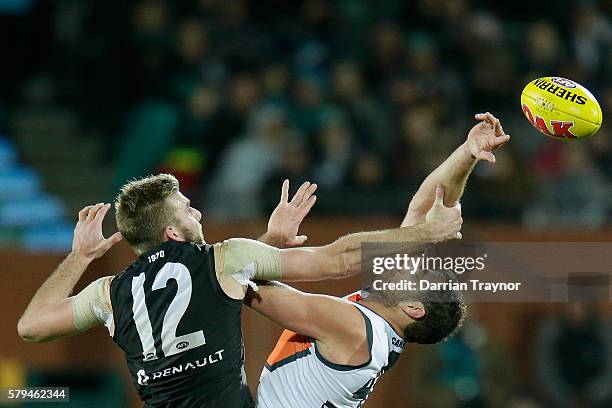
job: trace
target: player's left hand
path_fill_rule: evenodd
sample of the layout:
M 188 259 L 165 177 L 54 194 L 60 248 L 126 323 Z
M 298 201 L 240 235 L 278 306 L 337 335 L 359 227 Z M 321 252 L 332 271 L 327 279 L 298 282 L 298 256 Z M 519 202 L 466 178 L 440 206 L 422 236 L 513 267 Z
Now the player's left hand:
M 492 151 L 500 147 L 510 140 L 510 136 L 504 133 L 503 129 L 499 120 L 489 112 L 484 113 L 475 114 L 475 119 L 482 121 L 473 127 L 468 134 L 467 138 L 466 145 L 472 155 L 477 159 L 495 163 L 496 159 Z
M 284 180 L 282 187 L 280 201 L 272 213 L 269 220 L 267 234 L 274 236 L 277 242 L 281 243 L 286 247 L 292 247 L 302 245 L 307 240 L 307 236 L 303 235 L 297 236 L 299 226 L 316 202 L 316 196 L 313 195 L 317 188 L 316 184 L 308 182 L 303 183 L 290 201 L 288 202 L 289 180 Z

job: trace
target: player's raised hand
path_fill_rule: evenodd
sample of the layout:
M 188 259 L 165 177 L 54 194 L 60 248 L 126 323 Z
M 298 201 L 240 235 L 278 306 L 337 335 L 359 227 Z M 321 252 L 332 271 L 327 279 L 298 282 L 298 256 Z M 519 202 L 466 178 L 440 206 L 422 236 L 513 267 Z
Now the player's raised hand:
M 436 192 L 436 197 L 433 205 L 426 215 L 426 225 L 430 228 L 430 232 L 436 241 L 442 241 L 450 239 L 462 239 L 462 234 L 460 232 L 463 220 L 461 216 L 461 205 L 458 203 L 451 207 L 444 206 L 444 187 L 441 185 L 437 185 Z
M 307 240 L 307 236 L 303 235 L 298 236 L 299 226 L 316 202 L 316 197 L 314 194 L 317 188 L 316 184 L 308 182 L 303 183 L 290 201 L 288 200 L 289 196 L 289 180 L 284 180 L 279 203 L 272 213 L 269 220 L 267 234 L 274 236 L 276 241 L 281 243 L 286 247 L 290 247 L 302 245 Z
M 466 144 L 471 154 L 476 158 L 480 160 L 485 160 L 495 164 L 496 158 L 492 152 L 510 140 L 510 136 L 504 133 L 503 129 L 499 120 L 489 112 L 484 113 L 475 114 L 475 119 L 481 122 L 473 127 L 468 134 Z
M 102 227 L 103 219 L 110 208 L 110 204 L 103 204 L 98 204 L 84 207 L 78 214 L 79 219 L 75 227 L 72 248 L 72 252 L 77 255 L 82 256 L 89 260 L 93 260 L 102 256 L 116 243 L 123 239 L 122 235 L 118 232 L 114 234 L 108 239 L 103 236 Z

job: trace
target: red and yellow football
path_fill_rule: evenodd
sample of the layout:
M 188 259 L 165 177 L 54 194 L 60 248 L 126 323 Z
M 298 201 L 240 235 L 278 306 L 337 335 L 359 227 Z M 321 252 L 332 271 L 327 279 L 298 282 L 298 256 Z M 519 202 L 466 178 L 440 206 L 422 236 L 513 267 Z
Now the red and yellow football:
M 602 110 L 597 100 L 586 88 L 572 80 L 560 77 L 542 77 L 529 82 L 522 91 L 521 98 L 522 110 L 528 121 L 540 132 L 555 139 L 567 141 L 583 139 L 592 136 L 600 129 L 602 122 Z

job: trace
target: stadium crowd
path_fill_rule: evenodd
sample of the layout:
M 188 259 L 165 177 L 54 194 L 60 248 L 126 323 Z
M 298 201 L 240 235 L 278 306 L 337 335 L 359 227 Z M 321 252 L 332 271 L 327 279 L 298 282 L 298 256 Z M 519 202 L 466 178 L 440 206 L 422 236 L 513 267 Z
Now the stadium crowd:
M 528 13 L 521 6 L 510 10 L 505 2 L 434 0 L 369 2 L 365 0 L 282 2 L 234 0 L 175 1 L 151 0 L 118 4 L 92 0 L 80 1 L 65 0 L 36 6 L 49 9 L 34 18 L 49 34 L 45 45 L 37 44 L 40 63 L 36 71 L 21 73 L 23 87 L 42 76 L 54 86 L 53 102 L 78 106 L 84 122 L 109 139 L 108 161 L 117 167 L 116 187 L 129 178 L 163 170 L 174 172 L 211 217 L 238 219 L 260 216 L 276 200 L 281 180 L 286 177 L 297 183 L 308 178 L 320 185 L 318 212 L 400 212 L 422 178 L 460 144 L 473 122 L 473 113 L 490 110 L 500 117 L 513 140 L 499 155 L 496 166 L 479 166 L 463 202 L 465 215 L 522 221 L 533 226 L 560 225 L 601 226 L 610 212 L 611 134 L 607 123 L 593 140 L 570 145 L 549 140 L 532 129 L 520 112 L 520 91 L 530 79 L 553 74 L 574 79 L 592 90 L 604 108 L 604 119 L 612 113 L 612 13 L 610 1 L 531 1 Z

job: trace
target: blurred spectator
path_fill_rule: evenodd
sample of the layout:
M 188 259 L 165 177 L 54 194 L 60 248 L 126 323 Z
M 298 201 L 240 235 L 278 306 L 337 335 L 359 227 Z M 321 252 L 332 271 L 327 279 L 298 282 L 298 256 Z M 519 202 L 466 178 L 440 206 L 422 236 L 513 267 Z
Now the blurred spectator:
M 559 316 L 549 318 L 543 322 L 539 331 L 536 354 L 537 385 L 539 385 L 548 406 L 563 407 L 609 407 L 612 403 L 612 332 L 609 322 L 605 321 L 594 304 L 584 303 L 570 303 L 564 306 Z
M 559 33 L 551 23 L 542 21 L 534 23 L 529 27 L 525 41 L 525 46 L 526 58 L 525 62 L 531 76 L 542 76 L 538 74 L 545 72 L 556 72 L 564 60 L 563 49 Z
M 610 197 L 605 179 L 589 157 L 588 148 L 584 145 L 574 145 L 569 147 L 556 143 L 549 143 L 536 157 L 536 175 L 538 188 L 534 195 L 534 200 L 527 208 L 525 214 L 525 224 L 531 227 L 569 227 L 588 226 L 592 228 L 603 226 L 609 209 Z
M 417 185 L 433 169 L 439 165 L 462 140 L 462 136 L 458 136 L 455 140 L 444 137 L 447 131 L 441 127 L 440 117 L 434 103 L 420 105 L 406 110 L 401 117 L 399 133 L 401 138 L 395 152 L 400 156 L 393 162 L 397 168 L 396 173 L 399 177 L 399 181 L 411 185 Z
M 322 116 L 325 110 L 322 78 L 315 74 L 305 74 L 297 79 L 294 88 L 294 103 L 291 111 L 290 118 L 295 125 L 304 132 L 309 135 L 314 135 L 319 129 L 321 125 Z
M 127 70 L 130 74 L 129 79 L 130 94 L 138 98 L 163 95 L 164 82 L 159 80 L 166 75 L 168 68 L 168 58 L 172 40 L 170 33 L 170 11 L 168 5 L 163 0 L 141 0 L 133 9 L 127 55 L 129 59 L 123 62 L 128 64 Z
M 284 143 L 288 130 L 285 116 L 282 110 L 274 106 L 264 106 L 254 112 L 249 121 L 249 126 L 247 133 L 231 144 L 223 154 L 218 169 L 211 182 L 211 188 L 208 198 L 207 210 L 212 217 L 222 218 L 241 219 L 254 217 L 260 215 L 261 209 L 258 198 L 267 179 L 278 169 L 283 157 Z
M 156 99 L 142 101 L 129 117 L 129 125 L 125 130 L 123 139 L 118 149 L 118 163 L 114 189 L 118 189 L 127 180 L 149 173 L 166 159 L 168 152 L 175 143 L 178 120 L 178 111 L 172 104 Z
M 396 77 L 400 72 L 405 53 L 405 42 L 399 26 L 392 22 L 387 21 L 380 23 L 374 27 L 370 41 L 371 54 L 368 59 L 367 78 L 369 83 L 376 89 L 381 87 L 388 78 Z
M 268 102 L 284 105 L 288 104 L 287 96 L 289 85 L 289 72 L 286 66 L 282 64 L 271 64 L 263 67 L 262 78 L 262 83 L 263 91 L 266 96 Z
M 382 154 L 389 154 L 392 145 L 393 137 L 389 114 L 378 100 L 367 93 L 362 70 L 355 61 L 347 60 L 335 64 L 333 68 L 333 101 L 348 114 L 350 123 L 354 124 L 353 129 L 356 134 L 357 140 L 364 149 L 371 149 Z
M 326 117 L 323 122 L 320 131 L 317 136 L 319 156 L 313 172 L 315 180 L 323 187 L 333 188 L 345 182 L 351 161 L 351 157 L 354 150 L 354 138 L 348 124 L 339 113 L 335 115 L 331 114 Z
M 610 58 L 609 56 L 612 51 L 612 25 L 609 19 L 599 12 L 595 4 L 586 2 L 578 4 L 576 18 L 577 22 L 573 30 L 573 45 L 575 50 L 577 61 L 581 68 L 592 74 L 600 74 L 606 55 Z
M 174 72 L 170 81 L 172 94 L 180 101 L 187 98 L 194 85 L 203 79 L 211 82 L 222 80 L 224 72 L 223 65 L 210 55 L 210 39 L 205 25 L 200 20 L 191 18 L 182 22 L 177 31 L 175 48 L 176 66 Z

